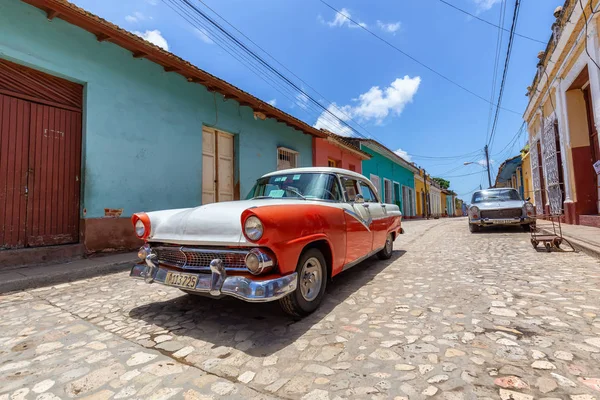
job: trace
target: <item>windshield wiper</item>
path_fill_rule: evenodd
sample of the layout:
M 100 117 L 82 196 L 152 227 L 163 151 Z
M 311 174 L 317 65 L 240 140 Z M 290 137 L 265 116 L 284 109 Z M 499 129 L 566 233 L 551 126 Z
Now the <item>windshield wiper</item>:
M 264 196 L 257 196 L 252 198 L 253 200 L 256 199 L 271 199 L 275 197 L 267 196 L 262 195 Z
M 284 190 L 291 192 L 295 194 L 301 198 L 305 200 L 307 200 L 308 199 L 297 190 L 290 187 L 286 187 Z

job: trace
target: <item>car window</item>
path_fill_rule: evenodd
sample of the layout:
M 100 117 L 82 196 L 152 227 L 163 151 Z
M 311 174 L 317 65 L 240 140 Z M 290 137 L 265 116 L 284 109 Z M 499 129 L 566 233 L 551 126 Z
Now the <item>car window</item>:
M 350 202 L 354 202 L 357 194 L 358 194 L 358 190 L 357 181 L 354 179 L 348 178 L 346 177 L 342 177 L 341 180 L 346 200 L 346 201 Z
M 336 174 L 327 173 L 297 172 L 299 173 L 292 173 L 272 175 L 267 177 L 260 178 L 249 193 L 247 199 L 258 198 L 297 198 L 340 201 L 341 197 Z
M 476 203 L 496 201 L 506 201 L 521 200 L 519 193 L 513 189 L 508 189 L 504 190 L 489 190 L 479 191 L 474 193 L 472 199 L 472 203 Z
M 361 181 L 360 184 L 361 194 L 363 195 L 365 203 L 366 202 L 371 202 L 373 203 L 378 202 L 376 195 L 373 192 L 369 185 L 364 182 Z

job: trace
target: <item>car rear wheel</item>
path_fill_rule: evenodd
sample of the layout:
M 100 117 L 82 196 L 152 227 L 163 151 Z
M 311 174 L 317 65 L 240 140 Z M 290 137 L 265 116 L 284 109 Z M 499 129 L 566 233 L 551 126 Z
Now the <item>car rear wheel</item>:
M 287 296 L 279 300 L 280 305 L 285 312 L 296 317 L 301 317 L 309 315 L 318 308 L 324 296 L 327 279 L 327 271 L 325 259 L 321 251 L 315 248 L 311 248 L 304 251 L 300 257 L 296 270 L 298 274 L 298 284 L 296 290 Z
M 531 224 L 525 224 L 521 225 L 522 229 L 526 232 L 530 232 L 532 229 L 532 228 Z
M 475 233 L 480 231 L 480 226 L 479 226 L 475 224 L 471 224 L 470 222 L 469 227 L 469 229 L 471 233 Z
M 393 251 L 393 238 L 392 233 L 388 233 L 385 244 L 383 249 L 377 253 L 377 257 L 381 260 L 386 260 L 391 258 Z

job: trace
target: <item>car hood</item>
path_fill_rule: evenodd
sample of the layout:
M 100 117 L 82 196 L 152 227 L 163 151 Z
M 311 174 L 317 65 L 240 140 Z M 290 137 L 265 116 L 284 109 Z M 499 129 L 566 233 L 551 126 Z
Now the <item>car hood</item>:
M 150 217 L 151 231 L 148 241 L 188 245 L 208 245 L 215 246 L 246 245 L 255 245 L 248 242 L 242 233 L 241 214 L 247 209 L 251 208 L 284 204 L 288 205 L 307 204 L 307 200 L 297 199 L 258 199 L 250 200 L 213 203 L 193 208 L 150 212 L 146 213 Z
M 507 209 L 522 208 L 525 202 L 521 200 L 512 200 L 508 201 L 496 201 L 477 203 L 475 203 L 471 206 L 477 206 L 480 210 L 503 209 Z

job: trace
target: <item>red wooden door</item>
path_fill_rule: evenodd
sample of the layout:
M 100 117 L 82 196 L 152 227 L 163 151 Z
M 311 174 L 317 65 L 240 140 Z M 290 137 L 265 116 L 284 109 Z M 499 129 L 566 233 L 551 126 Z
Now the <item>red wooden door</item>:
M 18 248 L 26 246 L 26 195 L 28 162 L 27 158 L 28 150 L 30 111 L 30 103 L 26 101 L 0 94 L 0 249 L 9 248 Z
M 27 245 L 32 247 L 72 243 L 78 242 L 79 222 L 81 125 L 81 113 L 40 104 L 32 104 L 29 150 L 29 162 L 27 212 Z
M 0 58 L 0 249 L 42 246 L 79 242 L 79 220 L 81 145 L 81 112 L 83 101 L 83 86 Z

